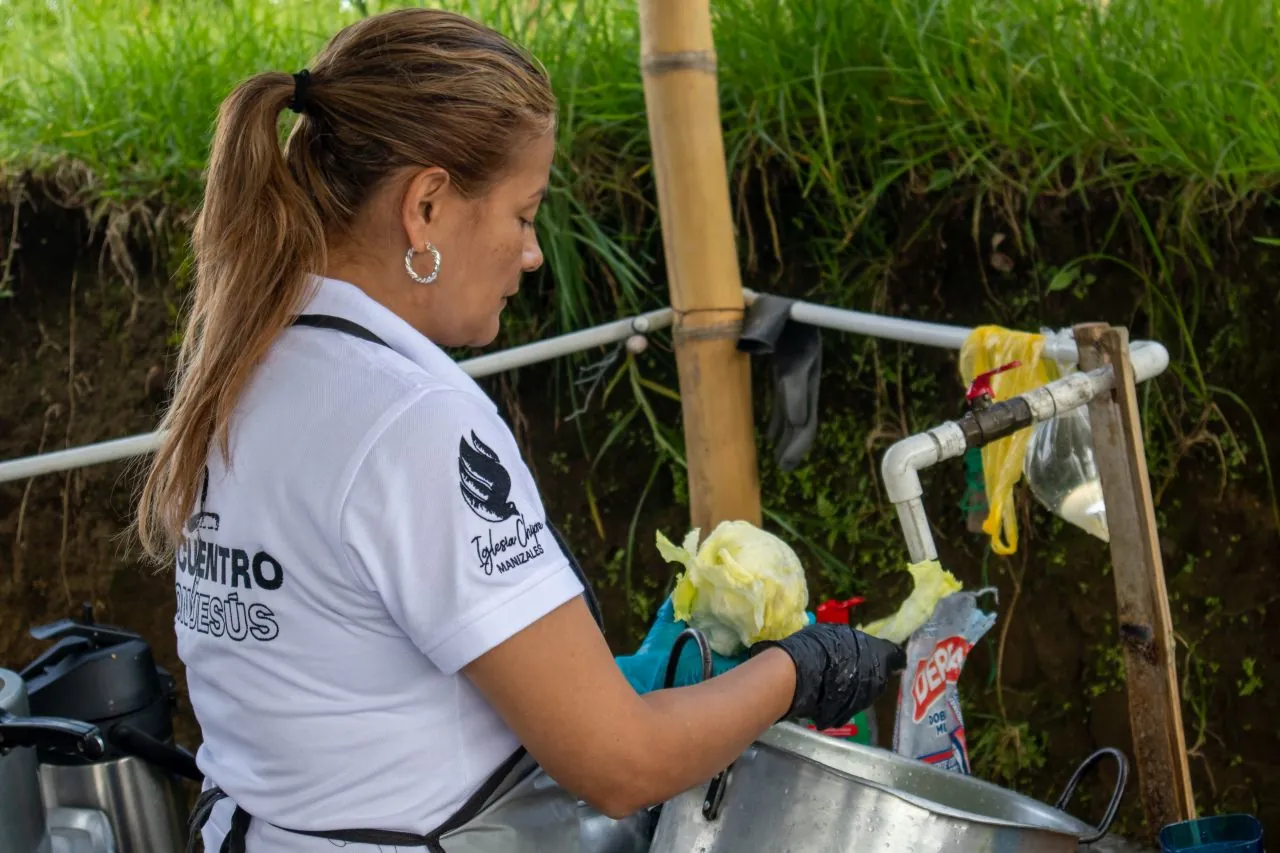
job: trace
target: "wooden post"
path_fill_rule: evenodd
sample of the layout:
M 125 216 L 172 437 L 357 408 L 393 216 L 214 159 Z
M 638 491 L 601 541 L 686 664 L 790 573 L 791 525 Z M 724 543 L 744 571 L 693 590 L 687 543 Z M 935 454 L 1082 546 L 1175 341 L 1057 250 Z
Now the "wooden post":
M 677 314 L 673 332 L 681 393 L 692 524 L 707 533 L 723 519 L 762 523 L 756 449 L 752 417 L 749 357 L 736 349 L 745 309 L 733 229 L 717 92 L 716 62 L 708 0 L 640 0 L 641 63 L 671 302 Z
M 1090 403 L 1089 410 L 1094 446 L 1105 502 L 1117 599 L 1118 626 L 1124 654 L 1129 711 L 1140 792 L 1149 829 L 1153 835 L 1166 825 L 1196 817 L 1180 704 L 1173 632 L 1143 440 L 1127 330 L 1102 324 L 1088 324 L 1075 327 L 1081 369 L 1092 370 L 1110 362 L 1116 375 L 1114 392 Z

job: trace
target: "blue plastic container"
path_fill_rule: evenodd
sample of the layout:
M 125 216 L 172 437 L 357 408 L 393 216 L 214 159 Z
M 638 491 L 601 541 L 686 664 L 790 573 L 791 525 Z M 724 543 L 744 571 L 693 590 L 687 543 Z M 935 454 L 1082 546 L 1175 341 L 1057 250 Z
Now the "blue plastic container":
M 1162 853 L 1263 853 L 1262 841 L 1263 831 L 1261 823 L 1254 817 L 1244 814 L 1234 814 L 1209 817 L 1170 825 L 1163 828 L 1159 836 Z

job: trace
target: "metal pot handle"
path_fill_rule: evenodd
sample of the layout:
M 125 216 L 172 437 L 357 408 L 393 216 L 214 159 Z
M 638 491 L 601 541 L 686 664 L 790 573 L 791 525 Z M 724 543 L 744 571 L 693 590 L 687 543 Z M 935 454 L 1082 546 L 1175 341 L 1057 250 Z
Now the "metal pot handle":
M 1056 808 L 1064 812 L 1078 784 L 1088 771 L 1100 763 L 1103 758 L 1110 757 L 1115 760 L 1117 767 L 1117 781 L 1112 796 L 1102 819 L 1093 832 L 1079 839 L 1081 844 L 1088 845 L 1097 842 L 1107 834 L 1117 814 L 1128 779 L 1129 769 L 1128 761 L 1122 752 L 1114 748 L 1106 747 L 1097 751 L 1084 760 L 1070 779 L 1056 804 Z
M 696 628 L 688 627 L 678 635 L 672 646 L 663 682 L 663 689 L 671 688 L 674 684 L 679 664 L 681 651 L 686 643 L 692 641 L 697 645 L 701 660 L 701 680 L 706 681 L 713 677 L 714 672 L 711 648 L 703 633 Z M 727 768 L 710 780 L 701 812 L 708 821 L 715 820 L 718 815 L 725 790 Z

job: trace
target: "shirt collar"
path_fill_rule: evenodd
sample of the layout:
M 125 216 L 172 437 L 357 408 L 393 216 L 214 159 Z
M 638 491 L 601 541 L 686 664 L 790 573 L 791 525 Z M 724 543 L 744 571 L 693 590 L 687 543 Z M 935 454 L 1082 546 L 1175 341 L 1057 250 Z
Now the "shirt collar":
M 458 390 L 469 393 L 483 400 L 496 410 L 496 405 L 480 386 L 442 349 L 385 306 L 375 300 L 354 284 L 329 277 L 312 276 L 313 293 L 301 313 L 337 316 L 363 326 L 387 343 L 391 349 L 408 359 L 435 378 Z

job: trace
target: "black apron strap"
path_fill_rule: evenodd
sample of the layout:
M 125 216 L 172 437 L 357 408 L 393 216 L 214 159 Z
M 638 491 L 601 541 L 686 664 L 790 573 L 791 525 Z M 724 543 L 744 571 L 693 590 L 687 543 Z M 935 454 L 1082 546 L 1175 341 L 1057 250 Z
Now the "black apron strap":
M 223 790 L 215 786 L 202 792 L 197 799 L 188 820 L 188 835 L 185 853 L 195 853 L 198 839 L 204 826 L 209 820 L 216 805 L 228 797 Z M 230 827 L 220 847 L 219 853 L 246 853 L 247 833 L 252 819 L 250 815 L 237 805 L 234 810 Z
M 185 853 L 196 853 L 196 841 L 203 827 L 208 820 L 215 805 L 226 796 L 223 791 L 215 786 L 202 792 L 197 799 L 188 819 L 188 838 Z
M 501 793 L 505 782 L 518 780 L 509 779 L 528 753 L 522 745 L 498 768 L 492 773 L 475 793 L 464 803 L 462 807 L 428 836 L 433 853 L 444 853 L 438 842 L 443 835 L 464 825 L 474 819 L 490 802 L 495 795 Z
M 602 613 L 598 598 L 584 571 L 557 528 L 548 521 L 547 527 L 569 562 L 571 567 L 584 589 L 584 598 L 590 612 L 599 628 L 603 633 L 604 625 Z
M 252 818 L 244 809 L 237 805 L 234 810 L 230 828 L 221 845 L 220 853 L 246 853 L 248 831 Z
M 405 847 L 427 848 L 433 853 L 445 853 L 439 842 L 442 836 L 470 822 L 498 795 L 519 779 L 511 777 L 527 756 L 526 748 L 520 747 L 498 767 L 459 809 L 435 830 L 425 835 L 409 832 L 360 828 L 317 831 L 301 830 L 275 825 L 279 829 L 295 834 L 348 843 Z M 218 802 L 228 797 L 219 787 L 213 787 L 201 793 L 190 816 L 186 853 L 195 853 L 196 841 Z M 229 828 L 218 853 L 246 853 L 246 839 L 252 816 L 237 804 Z
M 392 348 L 385 341 L 368 329 L 352 321 L 336 316 L 317 314 L 298 315 L 293 321 L 293 325 L 335 330 L 385 347 Z
M 305 831 L 276 826 L 287 832 L 348 843 L 410 847 L 428 847 L 435 851 L 439 847 L 433 837 L 398 831 L 358 829 L 323 831 Z M 198 799 L 189 819 L 186 853 L 195 853 L 196 843 L 215 806 L 228 796 L 220 788 L 214 787 L 203 792 Z M 236 804 L 230 826 L 218 853 L 246 853 L 248 831 L 253 817 L 240 806 Z

